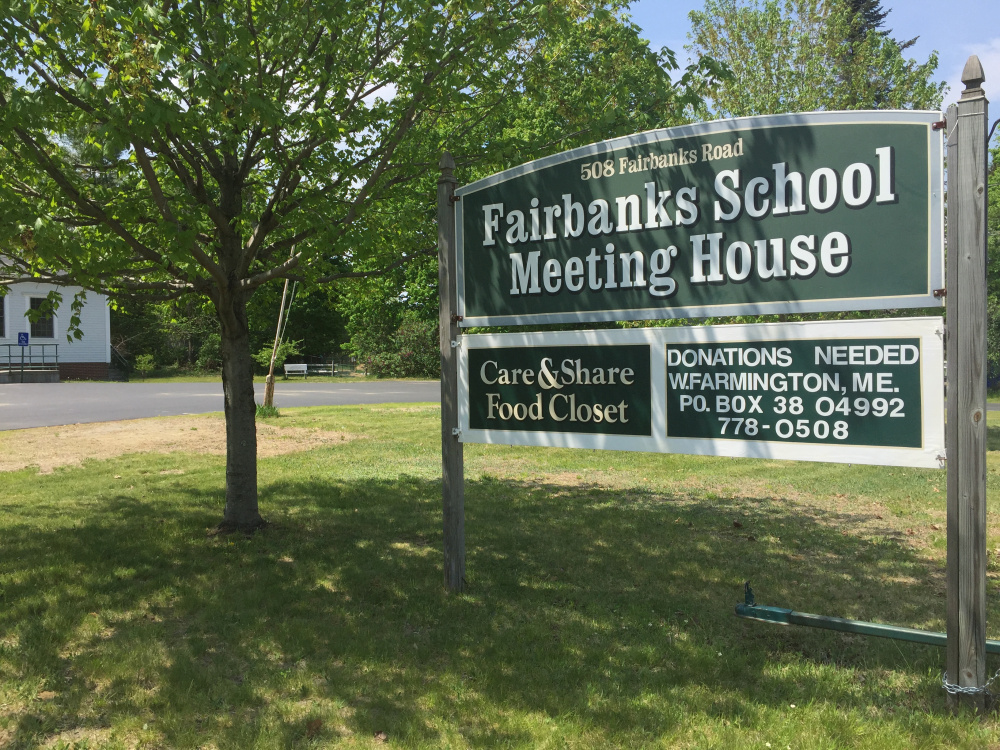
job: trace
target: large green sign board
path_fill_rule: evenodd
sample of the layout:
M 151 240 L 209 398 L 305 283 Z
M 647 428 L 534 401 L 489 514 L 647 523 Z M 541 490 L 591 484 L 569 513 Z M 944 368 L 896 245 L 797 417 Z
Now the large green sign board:
M 465 325 L 492 325 L 936 306 L 943 303 L 933 292 L 943 286 L 942 136 L 933 126 L 941 114 L 921 112 L 869 112 L 792 115 L 739 119 L 649 132 L 587 146 L 518 167 L 458 189 L 457 215 L 459 311 Z
M 871 464 L 940 467 L 944 455 L 942 319 L 938 318 L 905 319 L 507 334 L 465 335 L 461 340 L 459 397 L 461 441 L 478 442 L 831 461 Z

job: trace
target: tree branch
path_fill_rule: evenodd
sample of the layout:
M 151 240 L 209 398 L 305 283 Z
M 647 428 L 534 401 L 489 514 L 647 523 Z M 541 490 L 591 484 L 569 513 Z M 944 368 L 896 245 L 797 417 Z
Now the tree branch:
M 438 251 L 436 247 L 416 251 L 402 257 L 398 260 L 380 269 L 372 271 L 360 271 L 344 272 L 320 277 L 315 279 L 315 283 L 327 283 L 331 281 L 348 278 L 363 278 L 383 275 L 404 265 L 416 258 L 423 256 L 436 256 Z M 306 279 L 289 274 L 288 278 L 301 281 Z

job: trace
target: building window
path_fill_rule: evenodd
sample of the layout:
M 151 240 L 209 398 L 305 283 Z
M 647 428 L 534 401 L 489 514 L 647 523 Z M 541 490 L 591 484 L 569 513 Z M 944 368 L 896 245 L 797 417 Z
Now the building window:
M 30 332 L 32 338 L 54 338 L 54 319 L 52 313 L 47 314 L 30 323 L 31 328 Z M 45 302 L 45 298 L 31 298 L 30 302 L 32 310 L 40 310 Z

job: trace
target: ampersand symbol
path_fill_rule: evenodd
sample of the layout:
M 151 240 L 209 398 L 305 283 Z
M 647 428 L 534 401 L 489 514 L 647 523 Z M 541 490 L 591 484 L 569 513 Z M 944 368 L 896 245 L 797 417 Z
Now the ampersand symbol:
M 554 373 L 549 370 L 549 366 L 553 363 L 550 358 L 542 358 L 540 365 L 541 367 L 538 378 L 538 382 L 541 387 L 546 390 L 554 388 L 557 389 L 562 389 L 562 385 L 558 381 L 558 373 Z

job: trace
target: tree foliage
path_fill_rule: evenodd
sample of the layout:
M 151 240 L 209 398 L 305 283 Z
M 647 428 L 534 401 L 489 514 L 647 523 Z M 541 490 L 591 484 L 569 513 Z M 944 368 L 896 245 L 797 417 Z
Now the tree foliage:
M 911 42 L 900 44 L 879 28 L 886 15 L 877 3 L 834 0 L 707 0 L 703 10 L 689 13 L 692 24 L 689 51 L 714 57 L 727 66 L 731 74 L 710 93 L 711 112 L 723 117 L 730 117 L 824 110 L 875 109 L 938 109 L 945 83 L 932 80 L 937 64 L 936 52 L 923 63 L 904 58 L 902 52 Z
M 179 300 L 153 301 L 140 299 L 119 301 L 111 310 L 111 343 L 126 360 L 133 359 L 142 354 L 149 354 L 161 365 L 186 369 L 195 367 L 199 352 L 206 336 L 218 332 L 218 322 L 209 305 L 203 304 L 194 296 Z
M 302 341 L 286 341 L 281 341 L 276 350 L 273 345 L 265 346 L 252 356 L 254 360 L 262 370 L 266 371 L 269 369 L 273 355 L 275 368 L 280 371 L 285 362 L 289 357 L 293 357 L 301 354 L 300 346 Z
M 497 112 L 469 131 L 464 146 L 452 140 L 448 146 L 459 151 L 460 178 L 465 183 L 542 156 L 625 134 L 685 123 L 721 69 L 711 58 L 701 58 L 681 71 L 672 50 L 651 51 L 635 25 L 622 13 L 598 11 L 574 23 L 548 29 L 526 57 L 518 94 L 507 98 Z M 344 316 L 348 340 L 347 349 L 373 374 L 381 376 L 428 376 L 438 371 L 438 342 L 430 335 L 412 336 L 417 328 L 425 332 L 437 324 L 437 264 L 419 258 L 379 278 L 354 281 L 342 287 L 338 308 Z M 428 175 L 421 190 L 400 194 L 378 211 L 379 236 L 385 239 L 384 249 L 434 247 L 436 240 L 435 206 L 422 197 L 435 191 L 436 171 Z M 423 220 L 406 226 L 397 221 L 399 215 L 421 215 Z M 428 351 L 412 351 L 411 347 L 422 342 Z M 427 363 L 414 371 L 414 361 Z M 499 148 L 483 148 L 483 144 L 497 144 Z
M 844 6 L 856 20 L 856 25 L 852 30 L 854 34 L 852 38 L 859 39 L 863 38 L 871 31 L 881 32 L 884 23 L 889 11 L 882 8 L 880 0 L 845 0 Z
M 441 376 L 438 323 L 425 320 L 412 311 L 405 311 L 395 319 L 372 315 L 370 309 L 355 318 L 358 327 L 352 332 L 349 348 L 366 374 L 378 377 L 405 378 L 435 378 Z
M 996 388 L 1000 383 L 1000 136 L 997 136 L 990 151 L 990 162 L 988 170 L 987 240 L 987 376 L 989 387 Z
M 343 286 L 339 307 L 345 318 L 348 341 L 344 348 L 351 353 L 368 374 L 380 377 L 434 377 L 440 374 L 438 327 L 438 265 L 430 258 L 419 258 L 406 266 L 375 278 L 359 280 Z

